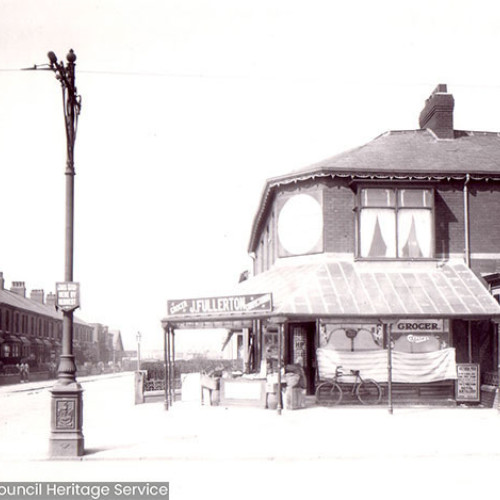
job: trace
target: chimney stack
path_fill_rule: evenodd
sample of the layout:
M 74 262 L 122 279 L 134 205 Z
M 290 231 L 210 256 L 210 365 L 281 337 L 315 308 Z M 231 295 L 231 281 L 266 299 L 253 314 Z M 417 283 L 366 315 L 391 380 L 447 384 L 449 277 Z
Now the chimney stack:
M 20 296 L 25 297 L 26 297 L 26 291 L 25 282 L 23 281 L 13 281 L 12 284 L 10 291 Z
M 35 289 L 31 291 L 30 296 L 31 300 L 41 304 L 44 304 L 44 290 L 42 289 Z
M 51 306 L 55 306 L 56 304 L 56 294 L 52 292 L 49 292 L 46 297 L 46 305 Z
M 5 282 L 3 275 L 3 272 L 0 272 L 0 290 L 4 290 Z
M 420 114 L 419 123 L 421 129 L 431 129 L 438 138 L 443 139 L 454 139 L 453 119 L 454 101 L 453 95 L 447 93 L 447 84 L 439 84 L 428 99 L 426 101 L 424 108 Z

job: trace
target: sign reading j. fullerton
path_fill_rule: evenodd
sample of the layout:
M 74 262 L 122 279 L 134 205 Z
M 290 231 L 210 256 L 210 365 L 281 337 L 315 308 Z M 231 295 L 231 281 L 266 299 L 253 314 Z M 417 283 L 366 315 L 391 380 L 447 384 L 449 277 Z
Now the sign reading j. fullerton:
M 191 299 L 168 300 L 167 304 L 168 316 L 174 316 L 224 315 L 229 314 L 255 312 L 272 312 L 272 293 L 262 293 L 264 294 L 243 295 L 216 297 L 197 298 Z

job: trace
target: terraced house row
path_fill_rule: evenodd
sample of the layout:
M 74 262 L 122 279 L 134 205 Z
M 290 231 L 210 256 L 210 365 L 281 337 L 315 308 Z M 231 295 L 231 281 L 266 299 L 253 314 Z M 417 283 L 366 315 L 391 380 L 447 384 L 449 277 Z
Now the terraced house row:
M 22 361 L 28 362 L 33 369 L 40 369 L 57 362 L 61 349 L 62 325 L 62 313 L 56 309 L 56 295 L 39 289 L 31 291 L 28 298 L 24 281 L 13 281 L 10 289 L 6 289 L 4 275 L 0 271 L 0 365 L 3 369 L 10 365 L 15 365 Z M 73 348 L 77 365 L 81 366 L 86 362 L 93 363 L 114 361 L 119 362 L 123 355 L 123 347 L 120 332 L 111 332 L 106 325 L 95 323 L 88 323 L 76 317 L 74 323 L 74 339 Z

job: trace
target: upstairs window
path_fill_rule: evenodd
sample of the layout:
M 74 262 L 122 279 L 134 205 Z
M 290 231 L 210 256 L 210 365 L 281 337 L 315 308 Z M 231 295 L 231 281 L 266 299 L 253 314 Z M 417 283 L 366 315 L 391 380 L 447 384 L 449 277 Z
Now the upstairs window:
M 395 258 L 408 259 L 433 258 L 433 191 L 429 189 L 371 188 L 363 188 L 360 192 L 359 227 L 360 244 L 359 249 L 360 256 L 364 258 Z

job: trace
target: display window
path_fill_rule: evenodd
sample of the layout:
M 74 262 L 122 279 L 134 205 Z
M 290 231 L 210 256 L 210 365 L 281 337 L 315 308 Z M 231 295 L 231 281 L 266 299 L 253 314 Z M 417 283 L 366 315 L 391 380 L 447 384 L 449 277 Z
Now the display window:
M 364 258 L 399 258 L 403 259 L 428 258 L 433 257 L 433 190 L 424 189 L 364 188 L 360 191 L 359 212 L 359 224 L 360 256 Z
M 383 334 L 381 325 L 373 324 L 360 324 L 350 323 L 348 324 L 325 324 L 321 325 L 319 347 L 343 351 L 365 351 L 383 349 Z

